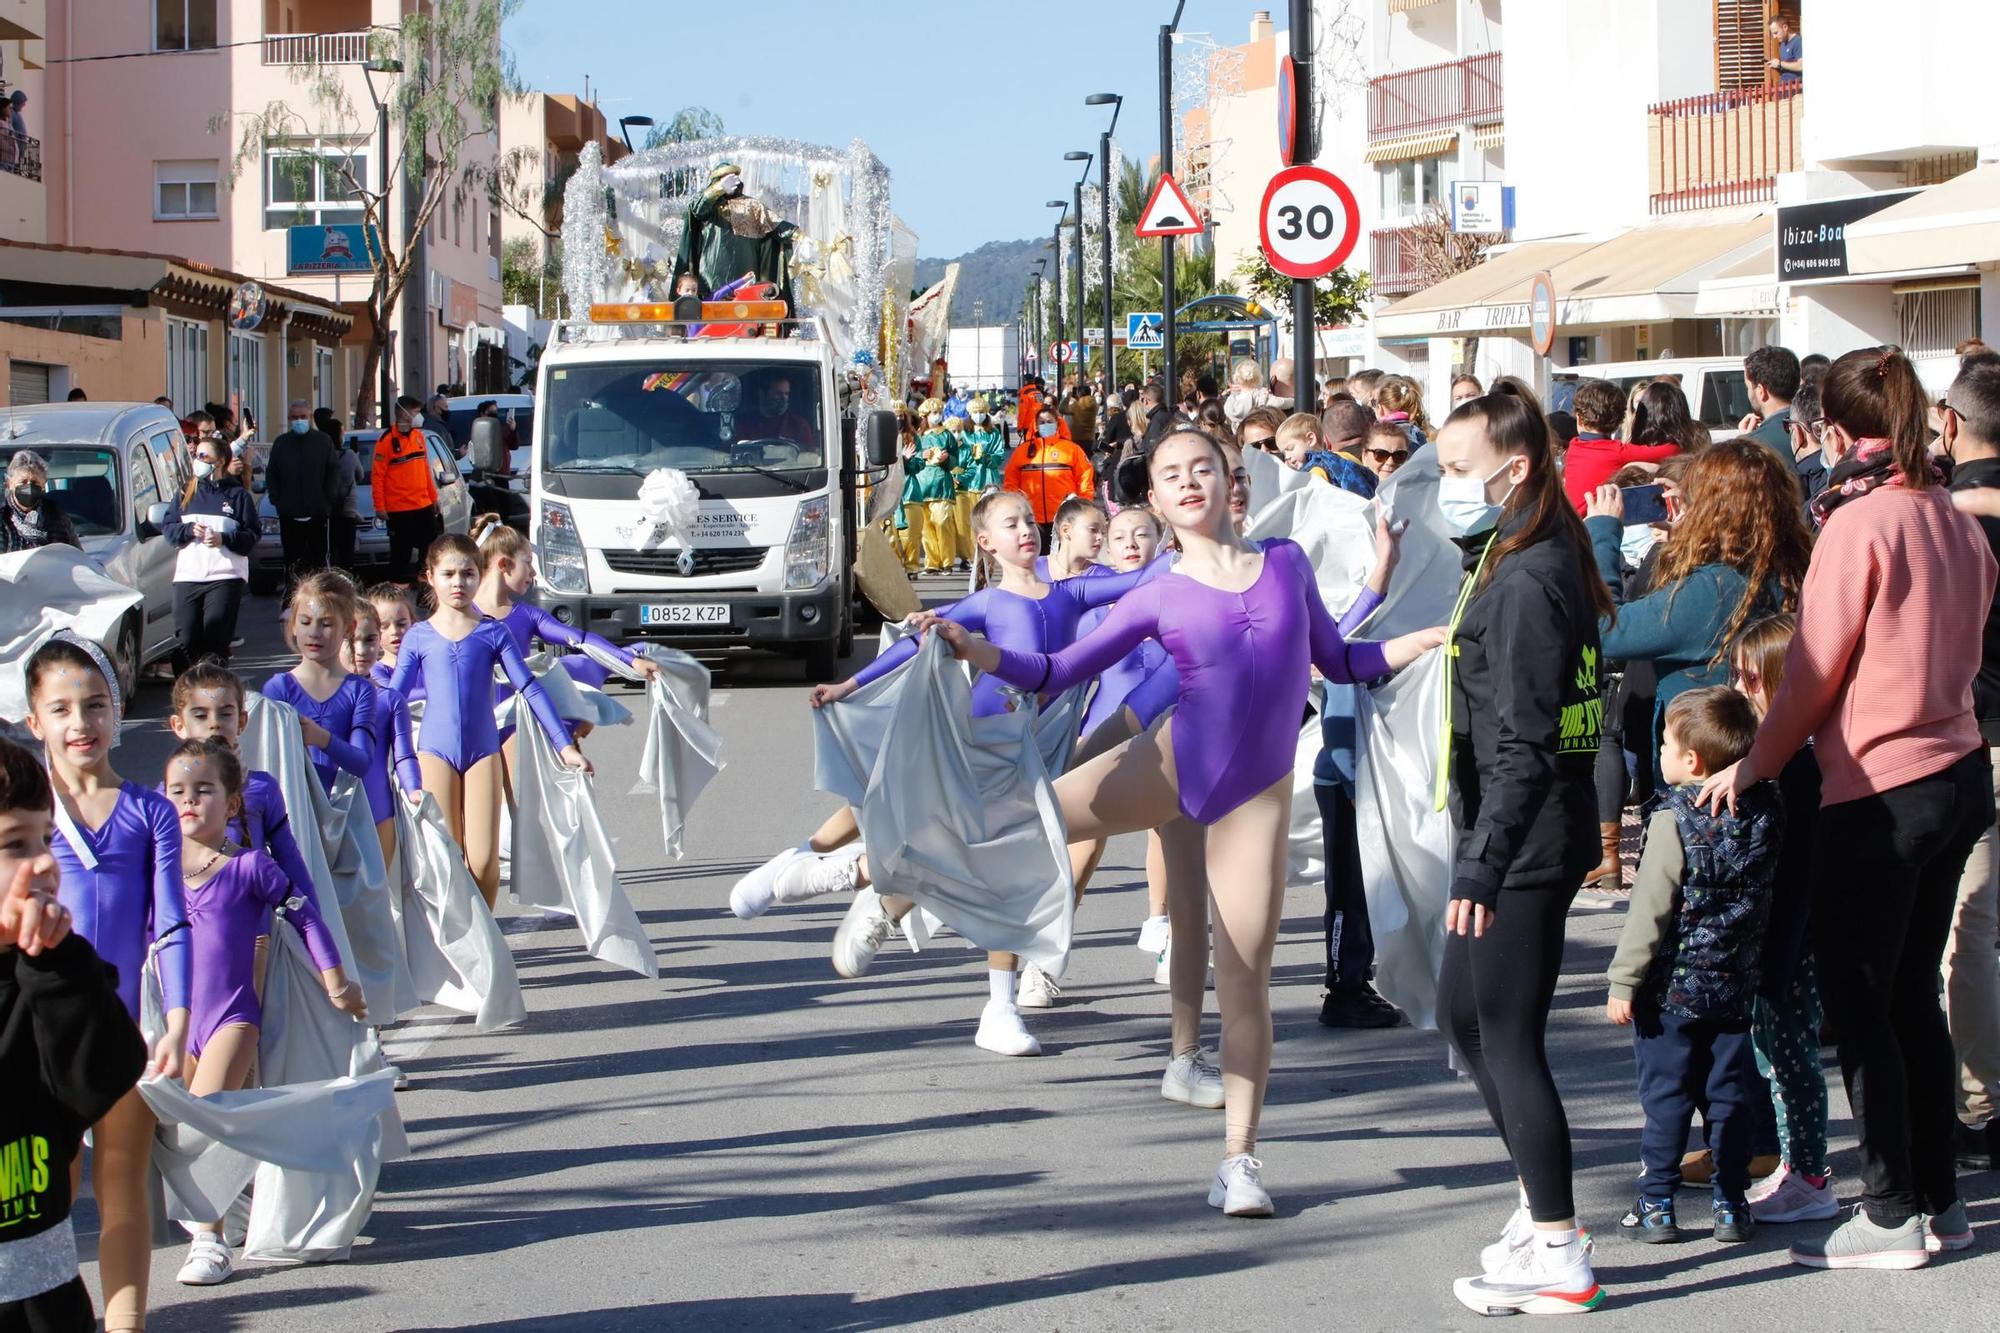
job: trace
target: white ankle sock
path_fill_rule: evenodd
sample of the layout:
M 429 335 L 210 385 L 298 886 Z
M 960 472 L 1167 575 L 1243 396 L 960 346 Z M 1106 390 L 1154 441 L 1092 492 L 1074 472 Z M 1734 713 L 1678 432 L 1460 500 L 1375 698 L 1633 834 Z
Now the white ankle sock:
M 1565 1260 L 1573 1254 L 1579 1238 L 1579 1233 L 1575 1228 L 1562 1231 L 1536 1230 L 1536 1240 L 1549 1251 L 1551 1258 Z
M 1012 971 L 989 970 L 989 981 L 990 1003 L 1002 1005 L 1010 1009 L 1015 1007 L 1016 985 L 1016 974 Z
M 1523 1185 L 1518 1188 L 1518 1206 L 1523 1209 L 1530 1209 L 1530 1204 L 1529 1197 Z

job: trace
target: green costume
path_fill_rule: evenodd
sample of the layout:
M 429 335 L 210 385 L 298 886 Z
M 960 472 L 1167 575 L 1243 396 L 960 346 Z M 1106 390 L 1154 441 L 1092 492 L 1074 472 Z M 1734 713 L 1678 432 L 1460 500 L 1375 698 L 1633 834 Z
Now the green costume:
M 959 456 L 960 476 L 962 487 L 977 494 L 1002 484 L 1007 451 L 1003 434 L 997 429 L 968 428 L 961 438 L 962 449 Z
M 690 203 L 673 270 L 675 282 L 683 273 L 694 272 L 702 298 L 710 297 L 715 290 L 750 273 L 760 282 L 776 282 L 777 295 L 790 302 L 790 264 L 792 237 L 799 229 L 792 223 L 773 217 L 761 203 L 744 195 L 740 183 L 731 191 L 723 184 L 724 178 L 741 175 L 734 166 L 723 162 L 712 171 L 709 186 Z
M 935 462 L 924 463 L 912 479 L 911 486 L 905 489 L 905 499 L 926 502 L 953 500 L 956 490 L 950 472 L 943 466 Z M 927 443 L 926 448 L 933 447 Z

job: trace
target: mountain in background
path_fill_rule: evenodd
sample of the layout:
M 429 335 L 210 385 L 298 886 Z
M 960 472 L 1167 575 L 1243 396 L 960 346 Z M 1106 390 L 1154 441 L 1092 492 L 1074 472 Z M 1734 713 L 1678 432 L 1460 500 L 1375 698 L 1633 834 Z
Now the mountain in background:
M 955 261 L 962 266 L 950 311 L 950 322 L 955 326 L 1012 324 L 1019 314 L 1027 287 L 1027 276 L 1035 260 L 1043 255 L 1043 239 L 993 242 L 955 259 L 922 257 L 916 262 L 916 289 L 925 290 L 942 278 L 946 265 Z

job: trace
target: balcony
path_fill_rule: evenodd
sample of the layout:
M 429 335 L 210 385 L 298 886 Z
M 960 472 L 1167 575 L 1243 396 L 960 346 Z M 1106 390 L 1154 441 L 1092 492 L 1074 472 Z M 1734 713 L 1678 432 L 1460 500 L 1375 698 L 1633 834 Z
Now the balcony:
M 1379 228 L 1371 233 L 1371 260 L 1370 279 L 1372 291 L 1377 296 L 1395 298 L 1425 289 L 1441 279 L 1426 274 L 1418 257 L 1418 227 Z M 1503 232 L 1493 243 L 1501 243 L 1511 238 Z
M 1503 109 L 1501 52 L 1493 51 L 1456 60 L 1381 76 L 1370 81 L 1368 100 L 1368 132 L 1371 139 L 1450 130 L 1462 125 L 1500 120 Z
M 1648 110 L 1650 211 L 1657 216 L 1713 207 L 1770 201 L 1774 197 L 1776 176 L 1804 168 L 1802 141 L 1803 81 L 1765 85 L 1654 104 Z
M 11 131 L 0 129 L 0 170 L 34 181 L 42 181 L 41 143 L 38 138 L 14 135 Z
M 362 64 L 368 59 L 369 30 L 342 32 L 266 34 L 262 41 L 262 63 L 267 66 Z

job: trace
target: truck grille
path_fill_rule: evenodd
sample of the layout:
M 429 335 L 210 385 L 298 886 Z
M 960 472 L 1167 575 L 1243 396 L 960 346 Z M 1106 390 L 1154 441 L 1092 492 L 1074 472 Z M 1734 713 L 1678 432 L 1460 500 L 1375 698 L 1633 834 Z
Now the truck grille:
M 756 569 L 763 563 L 768 548 L 700 548 L 693 551 L 694 562 L 692 570 L 685 577 L 678 566 L 681 552 L 674 550 L 603 549 L 601 553 L 608 567 L 614 572 L 660 578 L 696 577 L 743 572 Z

